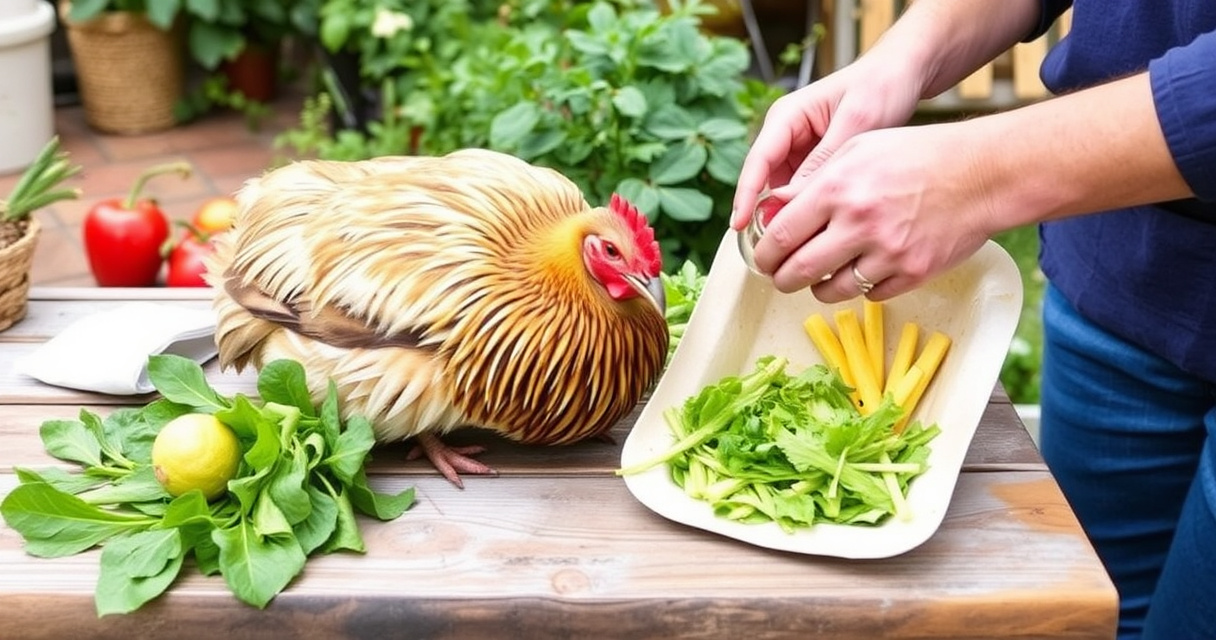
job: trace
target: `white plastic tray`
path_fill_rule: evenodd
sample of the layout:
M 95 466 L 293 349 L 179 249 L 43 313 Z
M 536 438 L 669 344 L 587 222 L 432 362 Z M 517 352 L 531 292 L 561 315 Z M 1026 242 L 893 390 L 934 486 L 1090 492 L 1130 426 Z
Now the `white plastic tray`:
M 991 240 L 967 261 L 918 289 L 885 302 L 884 322 L 889 362 L 899 330 L 907 320 L 921 324 L 923 337 L 933 329 L 946 333 L 953 342 L 932 384 L 918 405 L 914 417 L 926 424 L 937 423 L 943 431 L 931 442 L 930 468 L 912 483 L 908 497 L 912 517 L 906 521 L 893 518 L 878 526 L 819 524 L 787 534 L 775 524 L 743 524 L 715 516 L 708 503 L 688 497 L 671 481 L 666 463 L 624 478 L 630 492 L 648 508 L 672 520 L 763 547 L 800 553 L 851 558 L 884 558 L 907 552 L 927 540 L 939 526 L 949 505 L 965 454 L 996 383 L 1020 314 L 1023 292 L 1020 274 L 1009 254 Z M 751 274 L 739 256 L 733 231 L 724 237 L 681 344 L 622 448 L 622 468 L 651 459 L 669 448 L 673 440 L 661 414 L 723 377 L 750 372 L 761 355 L 782 355 L 790 360 L 789 373 L 823 361 L 802 328 L 803 321 L 813 312 L 822 312 L 830 320 L 836 310 L 850 306 L 861 316 L 861 298 L 831 306 L 817 301 L 809 291 L 786 295 L 775 290 L 768 279 Z

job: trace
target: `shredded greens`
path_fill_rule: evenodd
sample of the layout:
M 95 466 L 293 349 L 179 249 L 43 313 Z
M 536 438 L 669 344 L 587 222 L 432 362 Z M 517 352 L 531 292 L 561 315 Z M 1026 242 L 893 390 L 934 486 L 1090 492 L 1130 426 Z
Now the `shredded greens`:
M 668 362 L 682 339 L 693 310 L 701 294 L 707 276 L 699 271 L 694 263 L 687 260 L 675 274 L 661 273 L 666 300 L 665 314 L 670 336 L 668 354 Z
M 935 425 L 925 427 L 914 421 L 898 435 L 892 428 L 903 412 L 888 395 L 873 413 L 862 417 L 849 398 L 850 389 L 833 370 L 817 364 L 794 376 L 786 373 L 787 359 L 768 355 L 757 362 L 753 373 L 721 380 L 663 414 L 676 443 L 658 457 L 618 470 L 619 476 L 637 473 L 667 462 L 672 479 L 688 496 L 711 503 L 715 515 L 745 523 L 774 522 L 789 532 L 821 522 L 875 526 L 890 517 L 911 518 L 905 499 L 909 483 L 928 468 L 929 443 L 941 430 Z

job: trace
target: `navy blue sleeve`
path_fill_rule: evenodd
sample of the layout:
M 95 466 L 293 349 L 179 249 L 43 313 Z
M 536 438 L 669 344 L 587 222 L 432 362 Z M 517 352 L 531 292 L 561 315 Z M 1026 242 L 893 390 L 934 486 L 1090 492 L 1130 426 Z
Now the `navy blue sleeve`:
M 1043 35 L 1059 16 L 1073 4 L 1072 0 L 1040 0 L 1040 13 L 1039 20 L 1034 28 L 1023 40 L 1023 42 L 1029 42 L 1034 40 Z
M 1186 45 L 1171 49 L 1162 56 L 1150 62 L 1149 73 L 1156 111 L 1169 148 L 1184 179 L 1200 200 L 1216 202 L 1216 89 L 1216 35 L 1215 31 L 1202 34 Z

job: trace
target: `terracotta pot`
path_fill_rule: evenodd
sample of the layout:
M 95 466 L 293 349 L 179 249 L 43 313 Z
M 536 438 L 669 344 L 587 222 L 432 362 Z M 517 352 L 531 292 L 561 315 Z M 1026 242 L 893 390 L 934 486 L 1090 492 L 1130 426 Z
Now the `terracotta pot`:
M 279 50 L 278 43 L 266 44 L 250 42 L 234 60 L 222 62 L 221 71 L 227 76 L 229 88 L 241 93 L 250 99 L 261 102 L 271 102 L 278 94 L 278 72 Z

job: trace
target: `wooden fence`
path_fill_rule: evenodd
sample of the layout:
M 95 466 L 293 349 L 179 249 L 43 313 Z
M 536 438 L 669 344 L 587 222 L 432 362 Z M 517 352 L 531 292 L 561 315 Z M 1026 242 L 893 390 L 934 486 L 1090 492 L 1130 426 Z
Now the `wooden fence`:
M 925 110 L 956 111 L 982 111 L 1004 108 L 1045 98 L 1049 95 L 1038 76 L 1039 66 L 1051 45 L 1066 33 L 1070 25 L 1071 12 L 1067 12 L 1055 23 L 1046 34 L 1032 42 L 1020 43 L 946 92 L 922 105 Z M 905 5 L 905 0 L 826 0 L 822 3 L 823 21 L 827 35 L 820 49 L 820 69 L 838 68 L 851 61 L 868 48 L 892 23 Z

